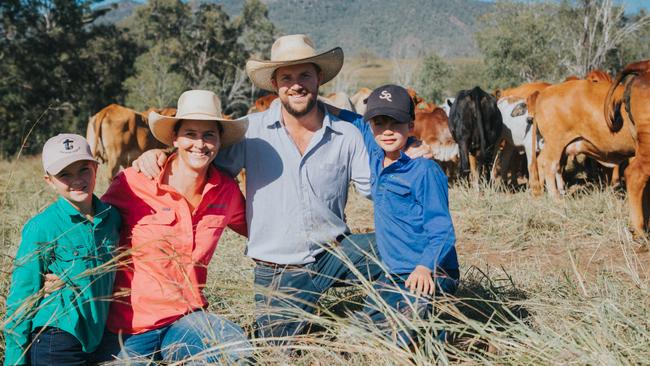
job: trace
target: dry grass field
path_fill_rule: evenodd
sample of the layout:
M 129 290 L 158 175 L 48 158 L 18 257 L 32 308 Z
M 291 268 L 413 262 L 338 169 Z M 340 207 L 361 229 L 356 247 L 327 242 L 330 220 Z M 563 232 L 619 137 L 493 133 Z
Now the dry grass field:
M 293 346 L 300 351 L 289 355 L 255 342 L 255 360 L 261 364 L 334 365 L 366 364 L 391 365 L 401 364 L 574 365 L 627 365 L 650 364 L 650 254 L 638 250 L 640 244 L 633 241 L 627 230 L 627 209 L 624 195 L 611 189 L 586 187 L 557 202 L 545 198 L 533 199 L 528 192 L 507 193 L 487 185 L 480 193 L 459 184 L 450 188 L 450 204 L 458 239 L 457 246 L 463 275 L 461 287 L 456 299 L 444 299 L 437 303 L 435 317 L 426 322 L 394 316 L 395 327 L 415 327 L 421 330 L 418 346 L 410 350 L 403 349 L 377 335 L 377 331 L 347 317 L 346 312 L 357 308 L 363 288 L 331 290 L 323 300 L 320 313 L 309 318 L 315 326 L 310 334 L 296 338 Z M 31 157 L 12 162 L 0 162 L 0 191 L 2 250 L 0 293 L 6 296 L 11 270 L 11 258 L 15 252 L 23 223 L 52 201 L 54 195 L 42 182 L 39 158 Z M 206 293 L 211 303 L 211 309 L 250 329 L 253 322 L 252 261 L 243 255 L 245 240 L 230 231 L 223 236 L 211 265 Z M 352 193 L 347 211 L 350 226 L 357 231 L 372 229 L 372 203 Z M 445 344 L 435 340 L 435 333 L 443 328 L 447 331 L 448 340 Z M 106 190 L 106 182 L 99 181 L 97 192 Z M 1 302 L 0 315 L 4 316 L 4 301 Z

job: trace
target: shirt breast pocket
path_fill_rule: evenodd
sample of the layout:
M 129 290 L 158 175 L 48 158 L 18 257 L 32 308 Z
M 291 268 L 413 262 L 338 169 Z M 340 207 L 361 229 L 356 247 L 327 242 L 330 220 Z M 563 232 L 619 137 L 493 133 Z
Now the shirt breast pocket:
M 413 197 L 411 193 L 410 187 L 398 184 L 392 183 L 386 184 L 385 200 L 388 206 L 393 212 L 409 213 L 411 212 L 413 201 Z
M 218 214 L 205 214 L 196 228 L 196 247 L 192 254 L 195 261 L 207 265 L 212 257 L 218 242 L 227 224 L 226 216 Z
M 85 245 L 81 244 L 77 245 L 57 243 L 53 250 L 51 259 L 68 263 L 78 261 L 84 261 L 89 254 L 89 248 Z
M 140 218 L 137 223 L 133 226 L 132 233 L 132 254 L 135 255 L 145 252 L 155 251 L 159 248 L 166 247 L 172 247 L 173 244 L 183 239 L 178 231 L 176 231 L 176 217 L 174 211 L 170 210 L 162 210 Z
M 323 163 L 317 166 L 313 165 L 308 170 L 308 177 L 311 188 L 316 196 L 327 201 L 332 200 L 347 190 L 347 184 L 348 180 L 345 174 L 346 168 L 344 164 Z

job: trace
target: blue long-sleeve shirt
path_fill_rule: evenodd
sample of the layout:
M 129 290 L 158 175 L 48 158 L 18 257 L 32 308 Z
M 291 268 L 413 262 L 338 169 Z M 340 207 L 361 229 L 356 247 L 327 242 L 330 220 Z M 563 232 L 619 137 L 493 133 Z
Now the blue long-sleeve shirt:
M 385 152 L 375 141 L 371 128 L 360 115 L 347 111 L 341 111 L 340 118 L 354 124 L 362 133 L 369 157 L 371 176 L 371 190 L 374 203 L 374 214 L 377 245 L 381 259 L 391 273 L 398 274 L 411 273 L 417 265 L 422 265 L 434 271 L 438 268 L 446 271 L 457 272 L 458 268 L 457 254 L 455 248 L 455 234 L 448 204 L 448 191 L 447 178 L 436 162 L 422 158 L 412 159 L 402 153 L 397 161 L 387 167 L 383 167 Z

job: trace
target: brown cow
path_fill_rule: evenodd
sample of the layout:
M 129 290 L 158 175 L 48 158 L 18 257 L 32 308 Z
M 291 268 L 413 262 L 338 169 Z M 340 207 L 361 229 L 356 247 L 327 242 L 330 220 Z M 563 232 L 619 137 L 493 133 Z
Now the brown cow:
M 540 91 L 552 85 L 552 84 L 544 82 L 533 82 L 529 83 L 523 84 L 517 87 L 500 90 L 496 90 L 494 93 L 497 99 L 512 97 L 520 99 L 526 99 L 536 91 Z
M 135 111 L 112 103 L 90 118 L 87 130 L 87 139 L 90 143 L 93 155 L 106 162 L 109 170 L 110 179 L 116 175 L 119 170 L 120 166 L 126 167 L 144 151 L 154 148 L 161 148 L 165 146 L 156 140 L 150 132 L 147 123 L 147 117 Z M 172 116 L 177 112 L 173 107 L 160 110 L 155 110 Z
M 587 80 L 577 80 L 554 85 L 534 94 L 528 99 L 529 115 L 534 120 L 533 133 L 533 151 L 535 151 L 537 129 L 545 140 L 543 149 L 537 158 L 533 155 L 531 170 L 531 187 L 534 195 L 541 195 L 541 186 L 545 182 L 550 195 L 554 197 L 559 197 L 558 186 L 563 184 L 561 177 L 563 157 L 569 155 L 585 154 L 608 166 L 619 163 L 634 154 L 634 142 L 628 129 L 615 133 L 608 130 L 601 112 L 610 84 L 606 82 L 594 82 Z
M 254 104 L 248 109 L 247 114 L 249 114 L 257 112 L 262 112 L 268 109 L 271 105 L 274 100 L 278 97 L 276 93 L 273 93 L 262 96 L 255 100 Z
M 447 113 L 441 108 L 436 107 L 431 111 L 425 111 L 416 109 L 414 127 L 412 135 L 426 143 L 431 148 L 434 160 L 438 162 L 448 176 L 452 179 L 455 174 L 455 170 L 458 160 L 458 146 L 452 136 L 449 127 Z
M 612 83 L 612 79 L 610 75 L 606 72 L 602 70 L 598 69 L 596 69 L 591 71 L 586 75 L 585 80 L 587 80 L 593 82 L 600 82 L 610 84 Z
M 623 126 L 627 125 L 627 132 L 631 134 L 635 141 L 635 156 L 625 171 L 625 175 L 628 194 L 630 221 L 635 236 L 645 236 L 644 230 L 647 226 L 648 211 L 643 208 L 643 194 L 650 175 L 650 102 L 650 60 L 630 64 L 618 75 L 608 91 L 604 105 L 605 120 L 611 132 L 624 133 Z M 624 85 L 624 93 L 617 92 L 620 85 Z

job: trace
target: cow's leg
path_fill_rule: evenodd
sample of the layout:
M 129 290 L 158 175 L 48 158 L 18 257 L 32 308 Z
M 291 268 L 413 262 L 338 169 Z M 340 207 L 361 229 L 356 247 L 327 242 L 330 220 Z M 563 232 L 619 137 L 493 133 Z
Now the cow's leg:
M 643 192 L 649 176 L 644 173 L 641 159 L 637 158 L 633 158 L 624 173 L 626 180 L 628 195 L 628 201 L 631 224 L 634 236 L 644 236 L 644 228 L 645 224 L 643 206 Z
M 460 170 L 459 175 L 462 179 L 466 179 L 468 176 L 469 164 L 469 142 L 464 141 L 459 144 L 460 166 Z
M 510 182 L 508 180 L 508 176 L 509 172 L 512 178 L 513 176 L 516 181 L 516 174 L 513 168 L 513 164 L 512 163 L 513 157 L 517 151 L 514 145 L 506 144 L 503 149 L 501 155 L 501 171 L 500 173 L 501 179 L 506 185 Z
M 503 170 L 503 161 L 502 157 L 503 153 L 502 150 L 498 149 L 495 155 L 494 161 L 490 173 L 490 179 L 492 182 L 496 182 L 497 178 L 497 170 L 501 169 L 502 172 Z
M 472 184 L 475 190 L 479 190 L 479 169 L 476 156 L 474 154 L 470 154 L 469 157 L 469 161 L 470 169 L 472 180 Z
M 612 169 L 612 173 L 610 182 L 610 186 L 613 187 L 618 187 L 620 184 L 620 168 L 621 164 L 616 164 Z
M 540 178 L 541 184 L 545 183 L 549 196 L 555 198 L 559 198 L 559 194 L 557 186 L 556 174 L 560 171 L 560 162 L 563 150 L 563 148 L 559 148 L 555 145 L 548 143 L 541 152 L 538 159 L 539 160 Z

